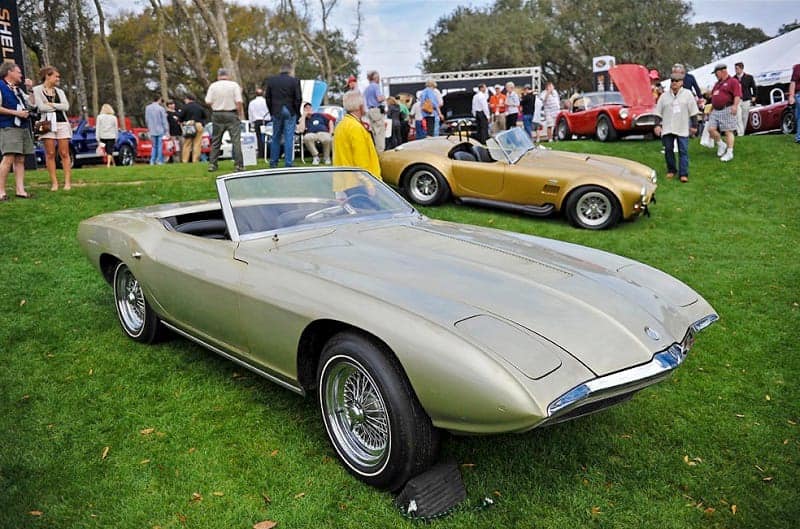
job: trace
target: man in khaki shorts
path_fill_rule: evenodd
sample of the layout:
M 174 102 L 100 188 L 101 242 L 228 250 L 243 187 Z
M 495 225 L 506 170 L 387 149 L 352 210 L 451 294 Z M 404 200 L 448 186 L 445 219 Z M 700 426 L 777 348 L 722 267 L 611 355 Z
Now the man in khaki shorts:
M 28 199 L 33 196 L 24 189 L 25 156 L 34 152 L 33 141 L 30 128 L 29 113 L 25 96 L 20 89 L 23 82 L 23 77 L 20 67 L 12 62 L 5 62 L 0 65 L 0 77 L 4 82 L 0 83 L 0 151 L 4 154 L 0 163 L 0 202 L 7 201 L 8 197 L 5 191 L 8 174 L 13 164 L 15 175 L 15 194 L 17 198 Z

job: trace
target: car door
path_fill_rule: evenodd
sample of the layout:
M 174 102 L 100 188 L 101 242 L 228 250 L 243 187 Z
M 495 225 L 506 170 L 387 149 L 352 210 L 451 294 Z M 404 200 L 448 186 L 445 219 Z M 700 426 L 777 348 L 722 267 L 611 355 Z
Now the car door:
M 146 281 L 167 318 L 183 329 L 213 345 L 242 354 L 246 353 L 246 344 L 239 320 L 239 301 L 241 278 L 246 265 L 234 258 L 235 243 L 229 240 L 210 239 L 199 236 L 171 231 L 166 231 L 155 252 L 148 252 L 152 261 L 152 268 Z
M 535 167 L 535 160 L 539 153 L 534 151 L 528 153 L 517 164 L 507 166 L 506 170 L 504 196 L 506 201 L 513 203 L 527 205 L 541 205 L 553 201 L 553 193 L 547 193 L 550 178 L 537 171 Z
M 479 161 L 473 161 L 451 160 L 453 177 L 459 189 L 453 191 L 457 196 L 494 199 L 503 191 L 506 163 L 502 161 L 485 162 Z
M 97 147 L 98 145 L 95 128 L 88 125 L 89 124 L 85 124 L 77 130 L 72 143 L 75 144 L 75 155 L 77 159 L 97 158 Z

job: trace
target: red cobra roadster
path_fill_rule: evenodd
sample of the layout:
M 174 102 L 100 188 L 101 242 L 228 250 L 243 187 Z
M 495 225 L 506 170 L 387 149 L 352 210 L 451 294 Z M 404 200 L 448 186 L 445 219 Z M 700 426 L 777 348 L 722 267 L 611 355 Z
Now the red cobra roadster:
M 611 77 L 619 92 L 595 92 L 585 93 L 574 99 L 569 108 L 560 112 L 556 118 L 556 135 L 559 140 L 569 140 L 574 135 L 595 137 L 601 141 L 612 141 L 624 136 L 636 134 L 648 134 L 652 132 L 656 121 L 654 113 L 655 105 L 647 70 L 643 65 L 629 64 L 620 64 L 610 70 Z
M 785 134 L 793 134 L 797 125 L 795 122 L 794 109 L 789 106 L 789 102 L 780 87 L 772 90 L 770 97 L 771 103 L 767 105 L 760 105 L 750 109 L 746 127 L 745 134 L 752 134 L 779 131 Z

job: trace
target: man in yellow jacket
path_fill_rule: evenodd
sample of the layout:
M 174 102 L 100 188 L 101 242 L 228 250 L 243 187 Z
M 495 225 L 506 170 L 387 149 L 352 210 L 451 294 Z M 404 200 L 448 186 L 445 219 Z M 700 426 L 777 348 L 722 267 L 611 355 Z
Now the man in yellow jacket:
M 333 165 L 338 166 L 363 168 L 375 177 L 381 181 L 381 171 L 377 152 L 371 135 L 362 124 L 361 119 L 365 112 L 363 96 L 357 91 L 351 91 L 344 94 L 343 103 L 346 114 L 335 129 L 333 143 Z M 363 181 L 353 174 L 341 173 L 334 176 L 334 192 L 343 193 L 354 188 L 364 187 Z M 370 194 L 374 193 L 374 187 L 370 182 L 366 189 Z

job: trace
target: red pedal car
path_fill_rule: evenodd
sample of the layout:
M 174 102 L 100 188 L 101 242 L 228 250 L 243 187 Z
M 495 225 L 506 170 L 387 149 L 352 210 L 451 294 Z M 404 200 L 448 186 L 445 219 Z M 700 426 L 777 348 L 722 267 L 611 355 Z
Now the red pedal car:
M 609 73 L 619 92 L 594 92 L 584 93 L 572 101 L 569 109 L 561 111 L 556 118 L 556 137 L 562 141 L 571 139 L 572 135 L 594 137 L 601 141 L 612 141 L 628 135 L 652 133 L 656 120 L 654 112 L 655 104 L 651 89 L 648 71 L 644 66 L 633 64 L 621 64 L 611 69 Z
M 137 145 L 136 158 L 139 160 L 149 160 L 152 152 L 152 141 L 148 133 L 148 128 L 133 128 L 132 131 L 135 135 L 137 139 Z M 173 161 L 173 157 L 179 157 L 179 149 L 177 145 L 177 139 L 173 137 L 162 137 L 163 158 L 165 162 Z

